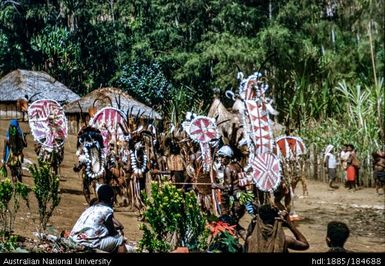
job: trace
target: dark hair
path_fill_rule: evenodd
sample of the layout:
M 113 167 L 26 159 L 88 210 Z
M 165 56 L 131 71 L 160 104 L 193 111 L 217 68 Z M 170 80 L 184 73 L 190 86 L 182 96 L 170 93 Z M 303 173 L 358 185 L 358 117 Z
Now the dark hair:
M 353 144 L 347 144 L 346 147 L 348 147 L 352 149 L 353 150 L 355 150 L 355 148 Z
M 265 204 L 265 205 L 260 206 L 258 211 L 259 215 L 259 216 L 265 224 L 274 224 L 276 216 L 277 218 L 278 216 L 278 210 L 274 208 L 270 205 L 269 204 Z
M 98 199 L 96 198 L 92 198 L 89 203 L 89 206 L 91 206 L 95 205 L 98 201 Z
M 229 215 L 225 214 L 227 215 L 222 215 L 218 218 L 218 222 L 219 221 L 226 223 L 230 225 L 236 225 L 237 223 L 234 218 Z
M 336 221 L 332 221 L 328 223 L 327 228 L 327 236 L 330 240 L 330 246 L 333 247 L 343 247 L 348 237 L 349 237 L 350 231 L 348 227 L 345 223 Z
M 111 203 L 111 200 L 114 196 L 114 192 L 110 185 L 102 185 L 98 188 L 97 193 L 99 202 L 102 202 Z
M 179 148 L 178 144 L 174 143 L 172 143 L 170 147 L 170 150 L 171 154 L 176 155 L 180 154 L 180 146 Z

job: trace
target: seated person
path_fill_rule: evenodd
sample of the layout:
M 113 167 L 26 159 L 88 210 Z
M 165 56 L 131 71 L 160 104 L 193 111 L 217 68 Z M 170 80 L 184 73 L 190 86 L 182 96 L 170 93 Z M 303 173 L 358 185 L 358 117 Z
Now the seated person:
M 329 248 L 328 252 L 348 252 L 344 247 L 344 245 L 348 237 L 349 237 L 350 231 L 348 227 L 345 223 L 336 221 L 332 221 L 328 223 L 327 228 L 327 233 L 326 242 Z
M 288 213 L 285 211 L 278 213 L 278 209 L 274 208 L 270 205 L 266 204 L 258 208 L 258 213 L 252 221 L 248 230 L 248 236 L 245 245 L 245 251 L 249 253 L 279 253 L 288 252 L 288 249 L 297 250 L 305 250 L 309 248 L 309 244 L 306 239 L 302 234 L 290 220 Z M 287 226 L 295 237 L 285 235 L 284 231 L 282 226 Z
M 97 190 L 98 201 L 86 209 L 81 215 L 72 229 L 69 237 L 78 244 L 86 247 L 98 249 L 109 252 L 127 253 L 123 234 L 118 232 L 123 230 L 123 226 L 113 217 L 113 208 L 114 193 L 112 189 L 109 185 L 101 185 Z

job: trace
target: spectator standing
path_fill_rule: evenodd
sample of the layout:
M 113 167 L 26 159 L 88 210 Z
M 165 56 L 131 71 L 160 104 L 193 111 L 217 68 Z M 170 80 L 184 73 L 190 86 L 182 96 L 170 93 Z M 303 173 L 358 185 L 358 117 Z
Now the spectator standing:
M 337 163 L 336 158 L 334 154 L 334 146 L 332 145 L 328 145 L 325 151 L 324 162 L 324 164 L 327 170 L 328 176 L 328 183 L 330 188 L 334 189 L 338 189 L 338 186 L 334 186 L 333 183 L 334 181 L 335 183 L 336 175 L 336 169 Z

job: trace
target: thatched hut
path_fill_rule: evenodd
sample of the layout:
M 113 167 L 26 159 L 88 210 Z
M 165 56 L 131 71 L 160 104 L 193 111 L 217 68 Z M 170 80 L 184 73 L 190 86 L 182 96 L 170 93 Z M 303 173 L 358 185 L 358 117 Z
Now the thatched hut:
M 214 95 L 213 101 L 209 109 L 208 116 L 215 118 L 221 135 L 227 138 L 232 137 L 233 133 L 233 130 L 238 130 L 235 136 L 238 141 L 243 133 L 243 129 L 241 123 L 242 117 L 240 113 L 243 107 L 243 103 L 238 99 L 233 104 L 232 108 L 227 109 L 219 99 L 218 95 Z M 274 137 L 278 137 L 284 133 L 285 127 L 275 121 L 271 121 L 271 124 Z
M 228 110 L 223 104 L 217 95 L 215 95 L 212 103 L 209 109 L 208 116 L 216 119 L 216 123 L 218 124 L 218 128 L 220 133 L 224 138 L 225 144 L 228 144 L 229 138 L 236 137 L 237 140 L 241 136 L 242 132 L 240 129 L 241 125 L 240 114 L 232 110 L 233 109 Z M 236 136 L 233 136 L 233 131 L 235 130 L 237 131 Z
M 78 132 L 83 122 L 88 121 L 90 117 L 90 113 L 93 114 L 98 110 L 108 106 L 116 108 L 122 111 L 126 114 L 129 113 L 133 116 L 140 115 L 141 118 L 161 120 L 162 118 L 159 113 L 150 107 L 136 100 L 125 92 L 118 88 L 107 87 L 94 90 L 80 99 L 79 99 L 64 106 L 64 109 L 69 122 L 69 132 L 73 134 Z
M 79 96 L 64 85 L 46 73 L 39 71 L 31 71 L 18 69 L 9 73 L 0 80 L 0 118 L 23 118 L 23 111 L 26 107 L 20 109 L 20 101 L 26 101 L 30 100 L 33 101 L 41 99 L 51 99 L 55 100 L 61 104 L 63 104 L 74 101 L 80 98 Z

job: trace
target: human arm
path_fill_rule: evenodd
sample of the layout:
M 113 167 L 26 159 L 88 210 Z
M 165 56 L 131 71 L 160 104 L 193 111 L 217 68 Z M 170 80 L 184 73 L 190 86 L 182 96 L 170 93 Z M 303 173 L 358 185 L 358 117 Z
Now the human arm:
M 114 236 L 118 234 L 118 232 L 116 226 L 115 227 L 117 221 L 113 216 L 112 214 L 108 216 L 105 222 L 105 225 L 108 231 L 110 236 Z
M 352 153 L 351 151 L 347 160 L 348 165 L 352 165 L 355 160 L 357 160 L 357 155 L 354 150 L 353 152 L 352 150 Z
M 290 230 L 293 233 L 294 237 L 290 236 L 285 236 L 286 244 L 286 245 L 288 249 L 297 250 L 306 250 L 309 248 L 309 244 L 306 238 L 305 237 L 296 227 L 290 220 L 290 216 L 285 212 L 284 213 L 284 217 L 280 220 L 282 220 L 284 225 L 286 225 Z
M 379 166 L 383 168 L 385 168 L 385 158 L 380 158 L 380 159 L 377 164 Z
M 29 146 L 27 144 L 26 133 L 24 133 L 22 137 L 24 147 L 25 147 Z
M 194 183 L 191 181 L 193 181 L 191 177 L 187 172 L 185 175 L 185 177 L 183 183 L 185 183 L 182 188 L 184 189 L 182 190 L 186 190 L 191 183 Z
M 326 168 L 327 170 L 329 167 L 329 155 L 326 155 L 324 163 L 324 165 Z
M 5 164 L 5 160 L 7 159 L 6 156 L 6 152 L 8 143 L 6 139 L 5 138 L 4 143 L 3 154 L 1 162 L 3 163 L 1 164 Z
M 124 234 L 124 227 L 117 219 L 113 217 L 113 221 L 115 229 L 122 235 Z

